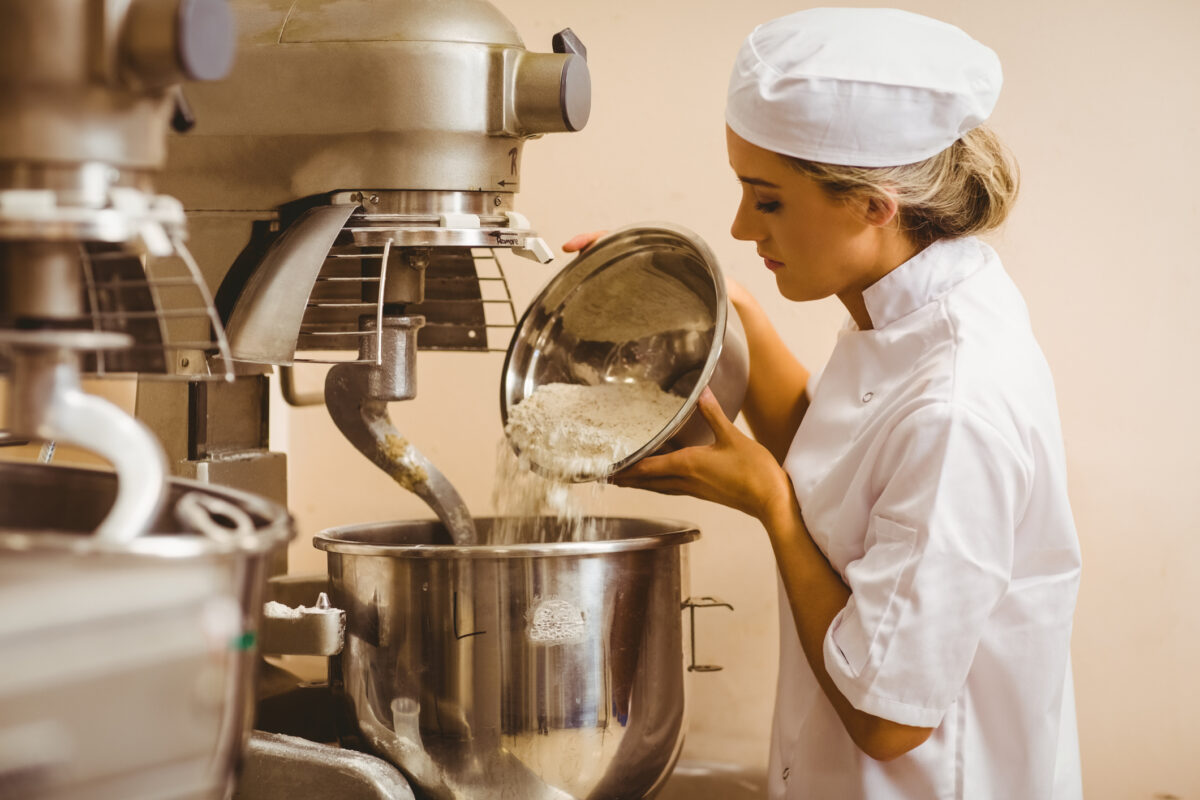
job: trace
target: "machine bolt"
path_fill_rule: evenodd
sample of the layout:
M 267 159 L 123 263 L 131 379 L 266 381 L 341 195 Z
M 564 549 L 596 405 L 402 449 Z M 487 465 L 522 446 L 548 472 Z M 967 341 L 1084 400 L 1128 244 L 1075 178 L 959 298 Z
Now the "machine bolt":
M 503 201 L 502 200 L 499 196 L 495 196 L 493 200 L 493 204 L 497 207 L 501 205 Z

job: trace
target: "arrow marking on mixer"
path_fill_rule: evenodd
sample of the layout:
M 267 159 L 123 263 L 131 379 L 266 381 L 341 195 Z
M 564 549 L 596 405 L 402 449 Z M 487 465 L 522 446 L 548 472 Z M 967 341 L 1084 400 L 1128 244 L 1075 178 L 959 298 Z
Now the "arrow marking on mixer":
M 455 591 L 453 598 L 452 614 L 453 618 L 453 625 L 455 637 L 459 640 L 470 637 L 480 635 L 487 631 L 476 631 L 469 633 L 459 634 L 458 629 L 458 593 Z

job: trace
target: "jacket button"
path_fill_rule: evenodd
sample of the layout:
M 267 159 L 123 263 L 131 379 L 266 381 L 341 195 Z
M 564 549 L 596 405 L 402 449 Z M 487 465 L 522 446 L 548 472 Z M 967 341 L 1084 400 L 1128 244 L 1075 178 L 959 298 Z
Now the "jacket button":
M 870 402 L 873 397 L 873 392 L 866 392 L 861 399 L 864 404 Z
M 782 779 L 786 781 L 789 777 L 790 773 L 790 767 L 785 767 L 782 771 Z

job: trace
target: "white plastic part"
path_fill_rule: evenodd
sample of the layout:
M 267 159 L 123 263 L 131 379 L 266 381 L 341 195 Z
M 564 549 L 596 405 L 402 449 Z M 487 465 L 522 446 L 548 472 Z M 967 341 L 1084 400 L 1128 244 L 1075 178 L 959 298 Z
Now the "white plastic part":
M 532 259 L 544 264 L 550 262 L 554 257 L 553 251 L 544 240 L 538 237 L 530 237 L 525 240 L 525 247 L 516 247 L 512 248 L 514 253 L 523 257 Z
M 480 218 L 476 215 L 452 212 L 439 215 L 439 226 L 446 228 L 462 228 L 477 229 L 481 227 Z
M 45 215 L 53 213 L 57 206 L 57 198 L 55 192 L 51 190 L 10 189 L 0 192 L 0 215 L 18 215 L 22 217 Z
M 512 211 L 506 211 L 505 216 L 508 222 L 508 228 L 516 230 L 530 230 L 531 226 L 528 219 L 523 215 L 518 212 Z

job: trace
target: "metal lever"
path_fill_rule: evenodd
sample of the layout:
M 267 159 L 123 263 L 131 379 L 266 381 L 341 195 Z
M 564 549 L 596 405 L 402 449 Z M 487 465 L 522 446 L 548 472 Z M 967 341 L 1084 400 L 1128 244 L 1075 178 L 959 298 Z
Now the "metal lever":
M 179 133 L 187 133 L 195 127 L 196 119 L 184 95 L 181 87 L 175 87 L 173 94 L 174 101 L 171 122 L 172 128 Z
M 587 49 L 575 33 L 570 28 L 566 28 L 552 36 L 552 48 L 554 53 L 570 53 L 578 55 L 586 60 L 587 56 Z
M 695 610 L 699 608 L 724 607 L 733 610 L 732 605 L 717 598 L 711 597 L 701 597 L 697 598 L 687 598 L 681 606 L 689 611 L 689 619 L 691 650 L 691 662 L 687 668 L 689 672 L 710 672 L 721 671 L 724 667 L 717 665 L 696 664 L 696 651 L 695 634 Z

